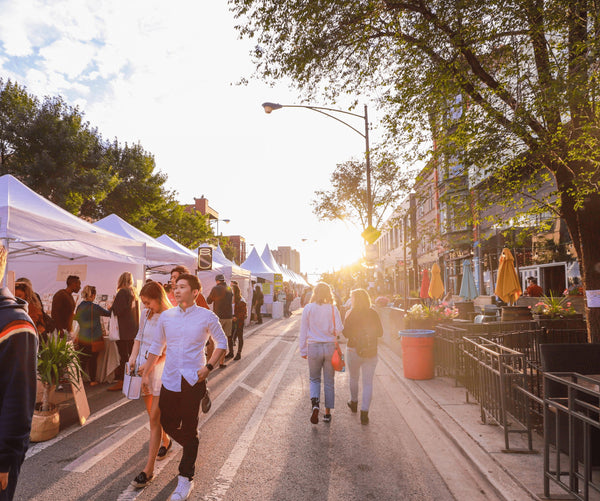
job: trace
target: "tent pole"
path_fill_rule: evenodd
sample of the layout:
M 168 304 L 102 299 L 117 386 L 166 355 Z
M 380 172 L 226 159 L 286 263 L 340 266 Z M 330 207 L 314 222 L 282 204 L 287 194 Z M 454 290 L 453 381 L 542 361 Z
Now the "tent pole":
M 9 245 L 9 239 L 4 237 L 3 242 L 3 246 L 5 247 L 6 251 L 6 266 L 4 271 L 4 275 L 2 279 L 2 287 L 7 287 L 8 283 L 8 267 Z

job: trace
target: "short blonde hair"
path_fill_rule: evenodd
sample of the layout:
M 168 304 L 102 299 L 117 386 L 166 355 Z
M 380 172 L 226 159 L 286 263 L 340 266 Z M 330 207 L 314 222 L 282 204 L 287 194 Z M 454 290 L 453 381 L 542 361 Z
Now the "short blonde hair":
M 311 298 L 310 302 L 320 304 L 334 304 L 333 294 L 332 293 L 331 288 L 328 283 L 323 282 L 319 282 L 314 288 Z
M 94 296 L 96 295 L 96 286 L 87 285 L 82 289 L 81 296 L 83 300 L 89 300 Z

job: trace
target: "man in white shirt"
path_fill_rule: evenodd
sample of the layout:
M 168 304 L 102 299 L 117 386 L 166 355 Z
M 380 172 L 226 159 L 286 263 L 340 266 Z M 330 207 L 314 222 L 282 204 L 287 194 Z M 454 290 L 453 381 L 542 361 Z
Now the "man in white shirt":
M 149 350 L 148 359 L 149 367 L 152 367 L 166 344 L 166 356 L 159 403 L 161 415 L 161 424 L 166 433 L 184 447 L 179 469 L 178 484 L 169 500 L 178 501 L 187 499 L 192 489 L 199 442 L 197 429 L 200 403 L 206 391 L 206 378 L 227 348 L 227 339 L 216 315 L 209 310 L 196 306 L 195 300 L 201 288 L 197 276 L 182 273 L 177 279 L 174 295 L 178 303 L 177 307 L 164 311 L 158 319 L 158 335 Z M 213 337 L 217 346 L 207 364 L 204 348 L 209 335 Z M 148 371 L 143 376 L 143 384 L 149 384 Z

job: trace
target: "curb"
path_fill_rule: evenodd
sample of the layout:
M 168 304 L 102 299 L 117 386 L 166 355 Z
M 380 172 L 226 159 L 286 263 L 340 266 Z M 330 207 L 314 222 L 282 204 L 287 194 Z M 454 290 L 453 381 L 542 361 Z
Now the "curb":
M 382 357 L 379 357 L 388 367 L 407 391 L 411 394 L 422 408 L 444 434 L 457 448 L 469 462 L 489 483 L 497 494 L 507 500 L 520 501 L 524 499 L 532 499 L 537 500 L 541 499 L 529 489 L 505 467 L 501 464 L 473 438 L 469 431 L 464 428 L 422 388 L 416 383 L 403 377 L 396 367 L 401 367 L 401 358 L 396 355 L 388 343 L 384 343 L 389 350 L 386 354 L 386 358 L 398 363 L 394 365 Z

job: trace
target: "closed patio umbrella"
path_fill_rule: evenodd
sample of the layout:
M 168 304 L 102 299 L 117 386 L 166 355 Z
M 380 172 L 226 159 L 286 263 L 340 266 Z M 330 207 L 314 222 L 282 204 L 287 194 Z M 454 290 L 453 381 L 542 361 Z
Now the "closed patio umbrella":
M 441 276 L 441 271 L 439 265 L 436 263 L 434 263 L 431 269 L 431 281 L 429 286 L 428 293 L 429 297 L 435 299 L 440 299 L 443 295 L 445 291 Z
M 504 247 L 500 261 L 498 272 L 497 281 L 495 290 L 495 294 L 510 305 L 516 303 L 517 299 L 522 295 L 522 291 L 520 283 L 514 264 L 514 258 L 509 249 Z
M 467 259 L 463 261 L 463 272 L 461 285 L 459 295 L 466 301 L 471 301 L 479 295 L 476 287 L 472 270 L 470 260 Z
M 420 291 L 420 298 L 425 299 L 429 298 L 429 290 L 430 282 L 429 273 L 427 269 L 424 269 L 422 273 L 422 281 Z

